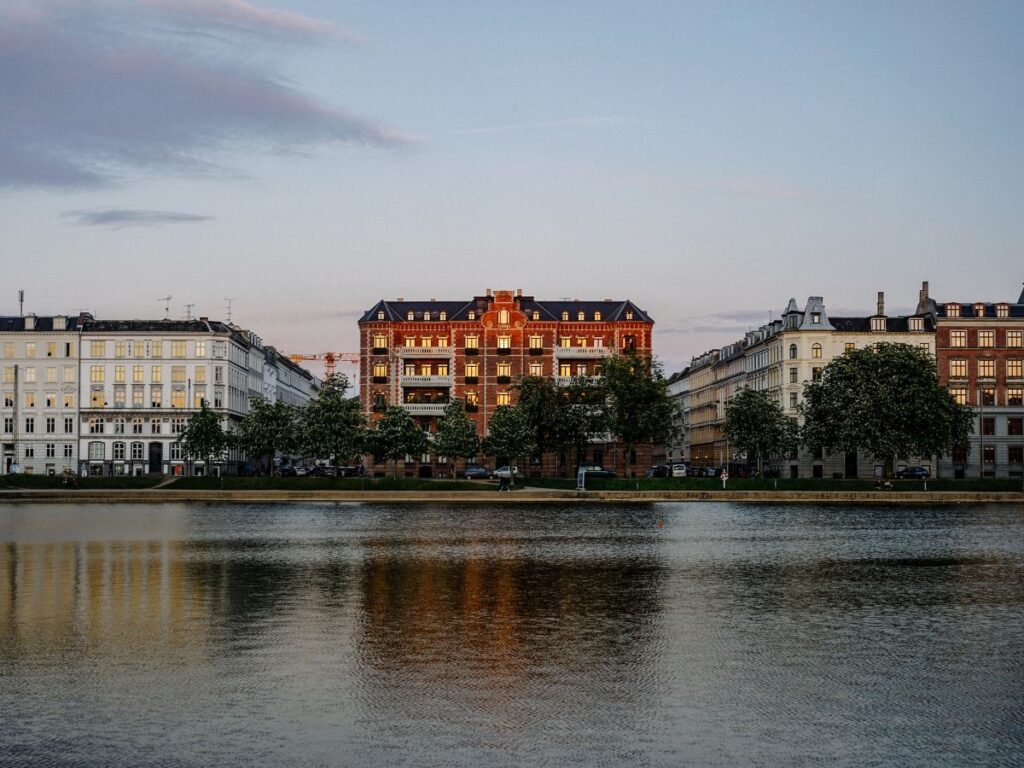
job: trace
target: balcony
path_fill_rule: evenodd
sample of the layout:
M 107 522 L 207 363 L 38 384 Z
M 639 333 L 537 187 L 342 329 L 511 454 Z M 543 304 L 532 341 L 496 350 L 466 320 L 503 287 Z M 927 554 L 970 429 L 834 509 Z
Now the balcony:
M 450 346 L 442 347 L 419 347 L 401 346 L 396 348 L 398 356 L 402 358 L 452 358 L 454 355 L 454 347 Z
M 372 383 L 377 384 L 385 384 L 389 381 L 387 376 L 372 376 Z
M 552 378 L 557 386 L 567 386 L 571 384 L 574 379 L 579 380 L 584 383 L 597 383 L 601 377 L 597 376 L 563 376 L 557 375 Z
M 554 349 L 556 357 L 563 359 L 600 359 L 612 355 L 612 350 L 607 347 L 558 347 Z
M 402 375 L 400 378 L 400 385 L 404 387 L 451 387 L 453 383 L 453 377 L 450 375 Z
M 479 411 L 479 405 L 476 403 L 468 403 L 468 401 L 465 405 L 465 411 L 468 413 L 475 413 Z
M 511 376 L 499 375 L 497 378 L 497 385 L 507 385 L 511 384 Z
M 479 376 L 465 376 L 465 385 L 477 385 L 479 382 Z
M 512 349 L 508 347 L 500 347 L 496 349 L 496 354 L 500 356 L 508 356 L 512 354 Z
M 372 347 L 372 355 L 388 355 L 388 347 Z
M 475 347 L 465 347 L 464 350 L 464 356 L 479 356 L 479 348 Z
M 402 407 L 411 415 L 416 416 L 443 416 L 447 403 L 402 403 Z
M 527 353 L 531 356 L 542 356 L 545 350 L 540 347 L 530 347 Z

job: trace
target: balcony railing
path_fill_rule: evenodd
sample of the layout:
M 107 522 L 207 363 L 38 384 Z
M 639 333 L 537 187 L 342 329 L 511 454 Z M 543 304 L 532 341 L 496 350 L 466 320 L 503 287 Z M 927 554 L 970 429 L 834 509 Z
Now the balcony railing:
M 419 347 L 401 346 L 396 348 L 398 356 L 404 358 L 413 357 L 422 358 L 426 357 L 441 358 L 451 358 L 454 354 L 454 347 L 450 346 L 440 347 Z
M 450 375 L 402 375 L 400 378 L 400 384 L 404 387 L 451 387 L 453 383 L 453 377 Z
M 448 403 L 401 403 L 402 407 L 411 415 L 430 416 L 442 416 Z
M 555 356 L 562 359 L 580 358 L 593 359 L 598 359 L 610 356 L 613 351 L 607 347 L 555 347 Z
M 575 378 L 585 383 L 593 383 L 598 381 L 601 378 L 597 376 L 554 376 L 553 378 L 557 386 L 569 386 Z

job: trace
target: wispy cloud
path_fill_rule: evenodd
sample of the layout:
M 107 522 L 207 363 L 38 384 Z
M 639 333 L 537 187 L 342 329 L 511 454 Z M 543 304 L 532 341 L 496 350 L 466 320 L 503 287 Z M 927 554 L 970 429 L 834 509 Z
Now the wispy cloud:
M 604 116 L 602 117 L 583 117 L 549 121 L 516 123 L 457 130 L 445 133 L 444 136 L 466 136 L 496 134 L 525 131 L 566 129 L 567 128 L 622 124 L 630 122 L 624 118 Z
M 63 212 L 61 216 L 70 220 L 76 225 L 104 227 L 119 229 L 127 227 L 148 227 L 172 224 L 205 222 L 213 220 L 213 217 L 202 215 L 176 212 L 132 209 L 93 209 L 91 210 L 71 210 Z
M 98 187 L 141 173 L 208 174 L 228 165 L 240 149 L 290 150 L 334 143 L 353 143 L 384 147 L 404 146 L 412 140 L 373 121 L 315 99 L 286 84 L 275 65 L 273 40 L 301 43 L 345 36 L 336 26 L 292 13 L 262 9 L 243 0 L 152 0 L 112 2 L 101 0 L 55 0 L 0 11 L 0 187 Z M 260 38 L 259 56 L 253 56 L 252 36 Z

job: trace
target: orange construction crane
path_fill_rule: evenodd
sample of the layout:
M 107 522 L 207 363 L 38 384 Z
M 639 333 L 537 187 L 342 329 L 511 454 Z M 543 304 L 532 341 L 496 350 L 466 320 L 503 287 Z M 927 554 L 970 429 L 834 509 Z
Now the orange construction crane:
M 299 363 L 306 361 L 324 361 L 326 375 L 331 376 L 335 374 L 336 370 L 336 365 L 338 361 L 355 364 L 359 364 L 360 358 L 359 353 L 349 352 L 321 352 L 323 353 L 295 354 L 288 355 L 288 359 L 294 362 Z

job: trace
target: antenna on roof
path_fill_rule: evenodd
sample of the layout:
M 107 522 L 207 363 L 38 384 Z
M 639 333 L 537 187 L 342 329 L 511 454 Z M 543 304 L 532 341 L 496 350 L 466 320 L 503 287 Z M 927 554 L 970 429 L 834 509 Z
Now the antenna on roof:
M 24 290 L 20 288 L 18 292 L 19 310 L 19 315 L 24 316 L 23 306 L 24 300 Z
M 559 297 L 559 300 L 567 302 L 572 301 L 572 298 L 570 297 Z
M 232 318 L 232 306 L 233 298 L 225 298 L 227 314 L 227 322 L 230 323 Z
M 172 295 L 167 295 L 169 296 L 159 298 L 158 301 L 161 301 L 165 303 L 165 319 L 170 320 L 169 309 L 169 304 L 172 299 Z
M 188 303 L 185 305 L 186 309 L 186 320 L 192 320 L 192 308 L 196 305 L 193 303 Z

